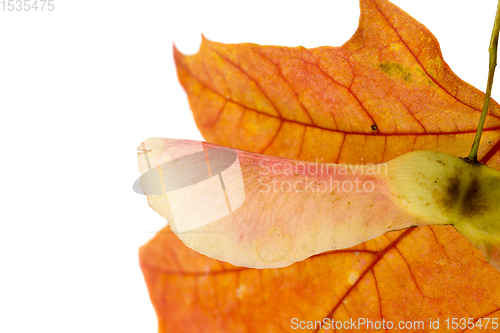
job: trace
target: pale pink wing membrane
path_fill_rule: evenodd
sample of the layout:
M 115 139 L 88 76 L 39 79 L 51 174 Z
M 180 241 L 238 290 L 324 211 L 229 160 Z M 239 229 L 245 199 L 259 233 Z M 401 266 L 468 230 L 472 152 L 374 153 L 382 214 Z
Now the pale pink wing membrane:
M 149 165 L 159 170 L 157 174 L 162 179 L 163 185 L 147 185 L 155 183 L 152 179 L 141 181 L 141 187 L 150 186 L 154 191 L 146 189 L 150 206 L 167 220 L 172 229 L 187 246 L 208 256 L 238 265 L 261 268 L 282 267 L 325 251 L 350 247 L 379 236 L 388 231 L 426 223 L 418 220 L 395 204 L 394 194 L 387 182 L 386 165 L 338 165 L 304 162 L 262 155 L 195 141 L 151 138 L 138 147 L 148 150 Z M 139 154 L 140 171 L 144 178 L 148 170 L 145 154 Z

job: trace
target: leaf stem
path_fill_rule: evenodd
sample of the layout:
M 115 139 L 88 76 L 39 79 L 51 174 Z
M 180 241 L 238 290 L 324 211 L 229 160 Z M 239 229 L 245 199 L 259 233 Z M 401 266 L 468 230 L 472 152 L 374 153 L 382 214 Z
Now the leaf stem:
M 470 153 L 466 159 L 468 161 L 475 164 L 478 164 L 477 156 L 482 133 L 489 105 L 493 81 L 494 74 L 497 63 L 497 49 L 499 36 L 500 26 L 500 0 L 499 1 L 497 6 L 497 10 L 489 48 L 489 69 L 487 85 L 482 111 L 478 127 Z

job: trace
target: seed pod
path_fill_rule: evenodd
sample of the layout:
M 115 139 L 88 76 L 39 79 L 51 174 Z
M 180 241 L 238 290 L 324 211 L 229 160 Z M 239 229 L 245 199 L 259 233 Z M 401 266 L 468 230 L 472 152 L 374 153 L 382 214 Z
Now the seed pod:
M 358 165 L 313 163 L 267 156 L 196 141 L 150 138 L 139 146 L 140 187 L 147 196 L 150 206 L 167 220 L 173 232 L 189 247 L 207 256 L 236 265 L 257 268 L 272 268 L 283 267 L 322 252 L 351 247 L 377 237 L 389 231 L 432 224 L 451 224 L 485 254 L 490 263 L 500 270 L 500 172 L 482 165 L 472 165 L 461 159 L 447 154 L 427 151 L 418 151 L 402 155 L 386 163 Z

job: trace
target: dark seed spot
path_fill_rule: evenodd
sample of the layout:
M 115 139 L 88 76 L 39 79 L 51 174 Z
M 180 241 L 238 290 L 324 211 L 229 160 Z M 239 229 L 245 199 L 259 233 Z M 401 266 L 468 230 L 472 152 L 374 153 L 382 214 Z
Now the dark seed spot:
M 377 125 L 373 124 L 372 126 L 371 124 L 371 128 L 374 132 L 375 131 L 378 129 Z
M 460 195 L 460 174 L 449 179 L 449 181 L 448 185 L 446 189 L 446 194 L 444 202 L 445 207 L 449 208 L 453 208 L 456 205 Z

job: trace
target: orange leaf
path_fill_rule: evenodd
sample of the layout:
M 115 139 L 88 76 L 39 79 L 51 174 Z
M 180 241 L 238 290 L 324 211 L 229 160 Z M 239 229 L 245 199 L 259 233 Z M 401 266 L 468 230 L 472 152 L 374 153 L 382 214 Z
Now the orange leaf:
M 190 104 L 198 127 L 207 141 L 244 150 L 295 159 L 339 163 L 384 162 L 409 151 L 422 149 L 445 152 L 458 156 L 467 156 L 477 126 L 484 94 L 461 80 L 452 72 L 442 58 L 437 40 L 424 26 L 387 1 L 361 0 L 360 26 L 352 38 L 341 47 L 323 47 L 311 49 L 241 44 L 225 45 L 204 39 L 197 55 L 185 56 L 174 50 L 179 79 L 188 94 Z M 492 102 L 479 157 L 488 160 L 500 147 L 500 106 Z
M 425 149 L 445 152 L 458 156 L 466 156 L 472 141 L 484 95 L 455 76 L 443 60 L 436 40 L 428 30 L 394 5 L 384 0 L 361 0 L 360 26 L 350 41 L 338 48 L 325 47 L 313 49 L 257 46 L 252 44 L 226 45 L 204 40 L 197 55 L 186 57 L 175 51 L 179 78 L 188 94 L 198 127 L 208 141 L 249 151 L 303 160 L 345 163 L 380 163 L 410 151 Z M 500 318 L 500 273 L 486 263 L 483 254 L 449 225 L 407 229 L 389 233 L 350 249 L 320 254 L 286 268 L 262 270 L 240 268 L 205 257 L 187 248 L 166 228 L 140 250 L 141 264 L 159 320 L 160 332 L 209 332 L 290 331 L 295 317 L 299 321 L 364 319 L 393 321 L 424 321 L 424 331 L 430 331 L 429 318 L 440 319 L 442 330 L 446 318 L 491 317 Z M 479 157 L 489 165 L 500 170 L 500 107 L 492 102 Z

